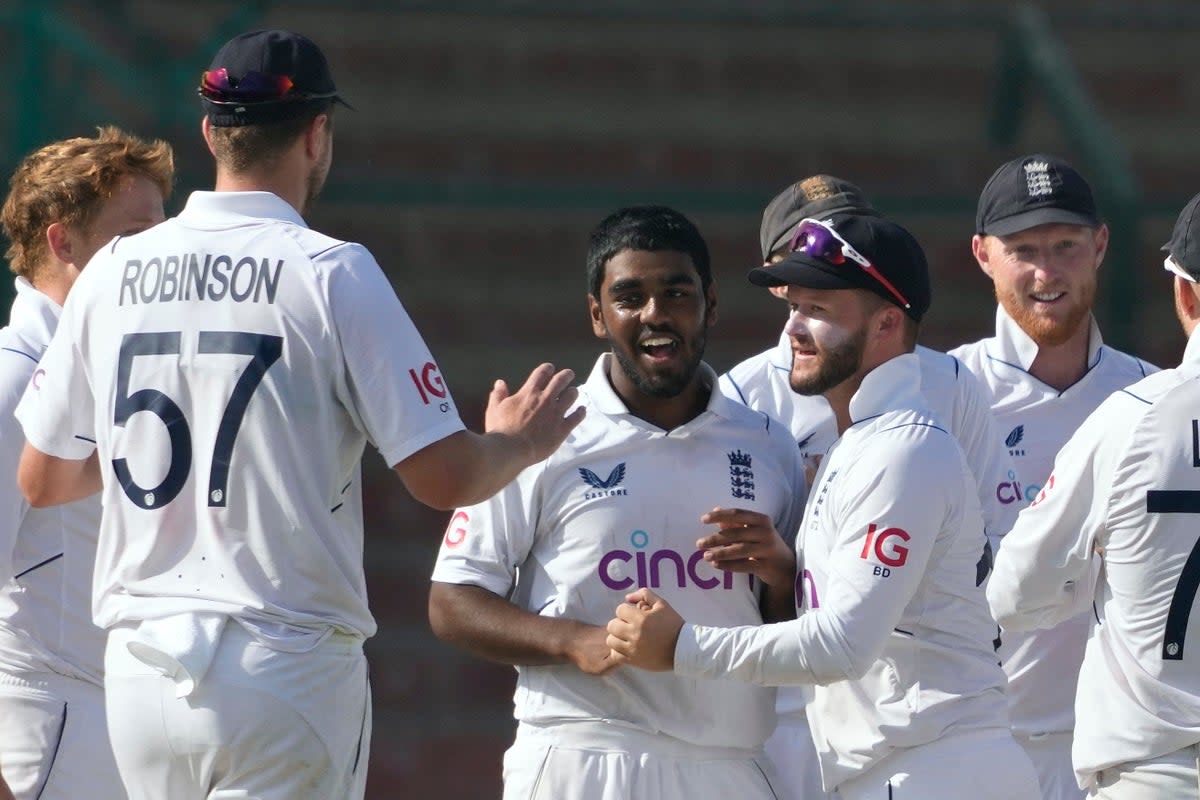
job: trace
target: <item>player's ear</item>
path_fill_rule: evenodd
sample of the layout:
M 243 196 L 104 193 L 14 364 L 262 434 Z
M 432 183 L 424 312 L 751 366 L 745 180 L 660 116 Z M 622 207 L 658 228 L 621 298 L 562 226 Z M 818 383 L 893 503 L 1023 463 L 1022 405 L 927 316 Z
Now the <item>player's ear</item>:
M 74 251 L 74 238 L 66 225 L 60 222 L 54 222 L 47 227 L 45 234 L 49 252 L 61 262 L 74 264 L 75 260 Z
M 211 134 L 211 126 L 209 118 L 206 113 L 202 118 L 201 126 L 202 130 L 202 136 L 211 155 L 215 158 L 216 154 L 212 141 Z
M 305 147 L 306 153 L 311 160 L 318 160 L 324 152 L 324 138 L 331 134 L 331 123 L 329 114 L 322 113 L 315 116 L 305 130 Z
M 587 297 L 590 318 L 592 323 L 593 332 L 596 337 L 602 339 L 608 339 L 607 327 L 603 319 L 602 309 L 599 300 L 593 295 L 589 293 Z
M 705 316 L 706 327 L 710 327 L 715 324 L 718 318 L 717 309 L 717 299 L 715 285 L 715 281 L 711 281 L 705 291 L 706 318 Z
M 1096 266 L 1099 267 L 1102 262 L 1108 247 L 1109 237 L 1109 227 L 1105 224 L 1101 224 L 1093 233 L 1093 239 L 1097 252 Z
M 990 260 L 990 254 L 985 236 L 976 234 L 972 237 L 971 246 L 973 254 L 982 271 L 990 278 L 994 277 Z

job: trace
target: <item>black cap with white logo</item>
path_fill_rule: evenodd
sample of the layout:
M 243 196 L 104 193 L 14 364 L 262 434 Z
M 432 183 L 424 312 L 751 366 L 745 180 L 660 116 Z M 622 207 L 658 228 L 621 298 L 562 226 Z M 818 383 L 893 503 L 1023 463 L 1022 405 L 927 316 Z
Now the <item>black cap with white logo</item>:
M 979 199 L 975 232 L 980 235 L 1006 236 L 1044 224 L 1067 224 L 1097 228 L 1101 223 L 1090 186 L 1078 171 L 1063 159 L 1052 155 L 1034 154 L 1009 161 L 995 171 L 985 185 Z
M 1193 281 L 1200 279 L 1200 193 L 1191 199 L 1178 216 L 1170 239 L 1161 249 L 1167 252 L 1171 261 L 1189 275 Z

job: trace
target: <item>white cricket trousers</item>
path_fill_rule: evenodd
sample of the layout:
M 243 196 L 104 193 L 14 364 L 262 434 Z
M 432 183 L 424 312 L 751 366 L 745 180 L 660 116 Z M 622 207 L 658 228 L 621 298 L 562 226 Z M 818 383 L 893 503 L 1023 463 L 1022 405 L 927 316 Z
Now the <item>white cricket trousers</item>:
M 109 634 L 106 655 L 107 720 L 119 772 L 131 800 L 360 800 L 364 797 L 371 724 L 367 666 L 360 639 L 336 635 L 306 652 L 282 652 L 262 644 L 233 620 L 222 631 L 210 667 L 190 695 L 178 698 L 175 683 L 130 654 L 126 645 L 132 632 L 118 627 Z
M 12 674 L 0 672 L 0 770 L 18 800 L 124 800 L 125 792 L 121 784 L 105 724 L 104 694 L 102 688 L 89 682 L 49 672 Z
M 1034 800 L 1040 796 L 1035 772 L 1028 758 L 1007 729 L 991 729 L 949 734 L 942 739 L 915 747 L 896 750 L 858 776 L 841 784 L 834 795 L 841 800 Z
M 823 792 L 819 761 L 805 712 L 801 711 L 784 713 L 779 715 L 776 729 L 765 743 L 764 748 L 778 778 L 776 789 L 781 800 L 832 800 L 833 795 Z
M 1034 766 L 1041 790 L 1041 800 L 1083 800 L 1086 796 L 1086 792 L 1078 786 L 1077 778 L 1072 766 L 1071 751 L 1073 737 L 1072 733 L 1052 733 L 1030 736 L 1015 734 L 1016 741 L 1026 752 Z
M 705 747 L 611 723 L 582 721 L 543 726 L 520 723 L 514 745 L 504 754 L 504 800 L 715 800 L 778 800 L 770 767 L 761 750 Z
M 1144 761 L 1124 763 L 1097 773 L 1095 783 L 1087 796 L 1099 800 L 1197 800 L 1200 796 L 1200 745 L 1194 745 L 1175 752 Z

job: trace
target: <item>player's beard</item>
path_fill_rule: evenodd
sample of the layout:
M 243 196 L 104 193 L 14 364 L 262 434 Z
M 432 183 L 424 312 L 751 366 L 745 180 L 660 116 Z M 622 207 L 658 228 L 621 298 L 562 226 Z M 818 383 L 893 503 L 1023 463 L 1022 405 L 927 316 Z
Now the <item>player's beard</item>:
M 850 378 L 861 369 L 866 344 L 867 332 L 864 326 L 843 342 L 818 351 L 820 355 L 820 363 L 816 374 L 808 377 L 797 376 L 794 369 L 789 373 L 789 384 L 794 392 L 807 396 L 821 395 Z
M 1066 298 L 1070 304 L 1064 316 L 1052 317 L 1037 313 L 1027 296 L 1018 294 L 1012 287 L 995 287 L 996 298 L 1010 318 L 1040 347 L 1055 347 L 1068 342 L 1090 315 L 1096 292 L 1096 281 L 1090 281 L 1083 284 Z
M 331 164 L 332 154 L 332 135 L 326 139 L 325 151 L 320 159 L 313 166 L 306 177 L 305 190 L 304 213 L 310 211 L 325 185 Z
M 613 347 L 612 351 L 623 373 L 639 392 L 647 396 L 659 398 L 672 398 L 678 396 L 688 387 L 696 373 L 703 358 L 707 340 L 707 326 L 704 326 L 688 343 L 689 348 L 686 360 L 675 370 L 650 372 L 640 367 L 636 359 L 622 348 Z

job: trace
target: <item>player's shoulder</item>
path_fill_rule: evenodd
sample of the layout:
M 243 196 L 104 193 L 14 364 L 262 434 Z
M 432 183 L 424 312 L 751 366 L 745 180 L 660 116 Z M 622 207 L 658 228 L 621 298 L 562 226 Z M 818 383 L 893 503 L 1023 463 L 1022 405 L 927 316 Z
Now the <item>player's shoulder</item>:
M 1095 368 L 1107 377 L 1116 382 L 1128 385 L 1161 371 L 1159 367 L 1123 351 L 1118 350 L 1107 345 L 1102 345 L 1098 354 L 1098 360 Z
M 993 336 L 972 342 L 968 342 L 946 351 L 947 355 L 955 359 L 972 371 L 977 371 L 987 357 L 987 347 Z
M 943 422 L 926 408 L 906 408 L 887 412 L 871 421 L 871 426 L 862 438 L 863 445 L 869 451 L 920 462 L 934 463 L 960 451 L 957 441 Z M 953 463 L 957 463 L 956 455 Z
M 785 368 L 777 364 L 776 348 L 772 348 L 743 360 L 721 375 L 718 381 L 718 388 L 728 397 L 747 406 L 754 406 L 754 400 L 765 392 L 770 391 L 770 383 L 777 379 L 775 373 L 782 372 Z

